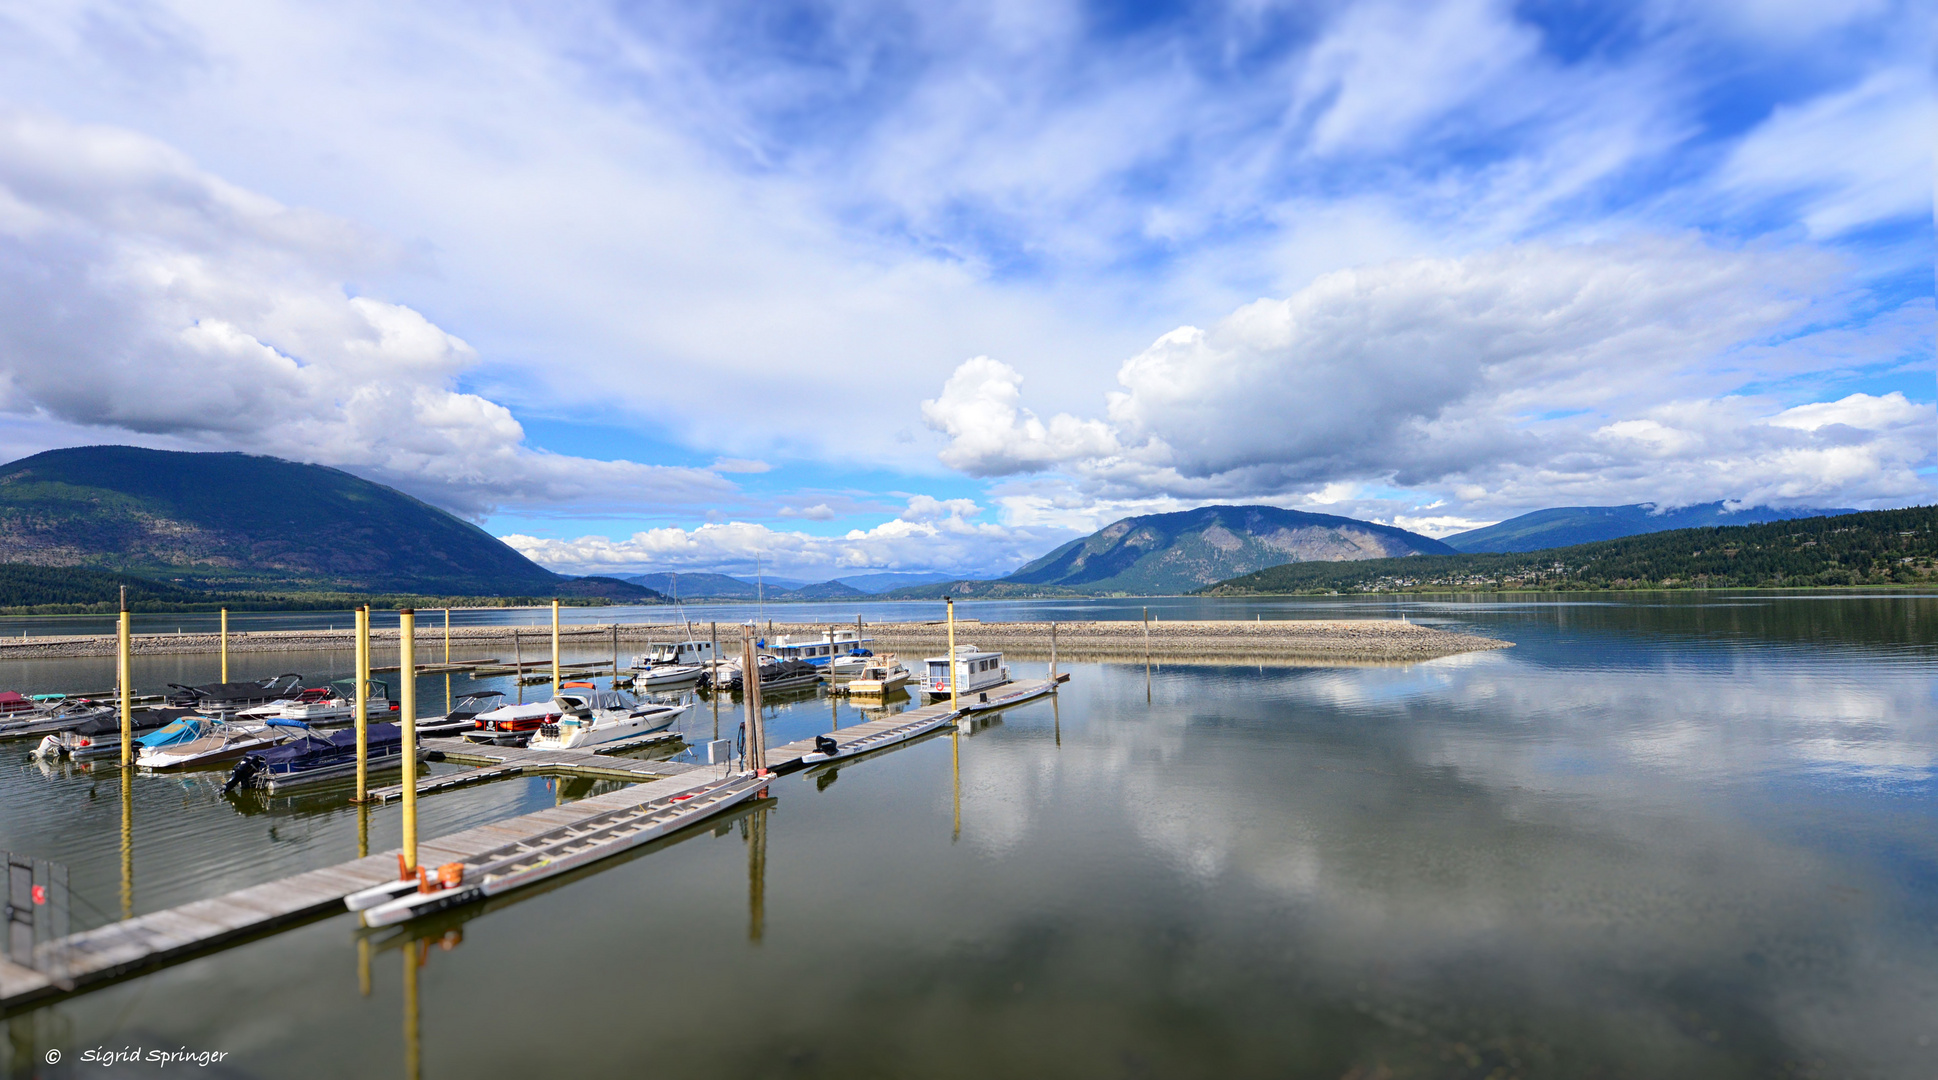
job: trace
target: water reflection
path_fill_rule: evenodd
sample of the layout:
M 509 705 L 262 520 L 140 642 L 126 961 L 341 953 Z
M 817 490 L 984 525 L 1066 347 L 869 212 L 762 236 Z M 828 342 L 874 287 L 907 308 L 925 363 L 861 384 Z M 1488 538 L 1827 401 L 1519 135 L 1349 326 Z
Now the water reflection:
M 1938 815 L 1931 800 L 1938 717 L 1922 646 L 1885 633 L 1908 625 L 1902 602 L 1866 600 L 1853 612 L 1705 613 L 1648 605 L 1495 605 L 1435 614 L 1516 639 L 1516 649 L 1392 669 L 1080 664 L 1060 695 L 892 752 L 774 784 L 788 812 L 764 803 L 694 835 L 722 842 L 652 845 L 542 886 L 412 924 L 424 1010 L 416 1060 L 432 1075 L 494 1076 L 652 1069 L 665 1075 L 1502 1076 L 1933 1075 L 1938 1034 Z M 253 1072 L 323 1076 L 396 1070 L 402 989 L 380 961 L 371 987 L 361 975 L 392 939 L 358 937 L 345 918 L 282 935 L 32 1014 L 30 1038 L 107 1039 L 132 1030 L 224 1040 Z M 395 816 L 381 809 L 245 814 L 190 787 L 132 783 L 139 908 L 170 894 L 171 856 L 219 862 L 225 843 L 262 860 L 300 842 L 319 859 L 391 841 Z M 117 801 L 102 774 L 22 769 L 0 777 L 39 842 L 102 854 L 95 884 L 113 888 Z M 427 835 L 572 793 L 510 784 L 427 798 Z M 480 1040 L 466 1017 L 499 1015 L 507 986 L 570 987 L 573 1007 Z M 777 743 L 857 722 L 858 706 L 811 697 L 762 709 Z M 641 993 L 652 994 L 653 1024 L 639 1023 Z M 737 1037 L 705 1039 L 726 1015 Z M 461 949 L 431 947 L 462 930 Z

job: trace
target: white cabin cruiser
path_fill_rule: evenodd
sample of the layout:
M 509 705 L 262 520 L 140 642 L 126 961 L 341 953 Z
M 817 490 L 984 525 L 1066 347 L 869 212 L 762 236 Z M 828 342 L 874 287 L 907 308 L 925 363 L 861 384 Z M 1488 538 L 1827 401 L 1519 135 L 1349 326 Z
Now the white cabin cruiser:
M 615 743 L 661 731 L 690 714 L 695 705 L 690 701 L 678 704 L 639 698 L 622 690 L 599 691 L 589 683 L 566 683 L 553 703 L 559 714 L 556 720 L 542 724 L 528 743 L 531 749 L 575 749 Z
M 1000 652 L 984 651 L 973 645 L 959 645 L 954 650 L 954 694 L 964 696 L 1009 682 L 1009 675 Z M 931 700 L 951 697 L 952 692 L 950 656 L 925 658 L 921 686 L 923 694 Z
M 697 681 L 714 659 L 711 641 L 689 640 L 680 642 L 650 645 L 647 652 L 633 658 L 632 667 L 636 673 L 632 684 L 637 688 L 676 686 Z
M 332 682 L 328 688 L 305 689 L 299 696 L 244 710 L 236 715 L 238 719 L 261 721 L 276 719 L 323 725 L 355 722 L 355 679 L 340 679 Z M 367 684 L 368 700 L 367 718 L 387 719 L 393 708 L 387 684 L 371 679 Z
M 874 697 L 885 696 L 905 686 L 913 676 L 911 672 L 891 653 L 882 656 L 870 658 L 869 663 L 847 680 L 846 688 L 849 696 Z

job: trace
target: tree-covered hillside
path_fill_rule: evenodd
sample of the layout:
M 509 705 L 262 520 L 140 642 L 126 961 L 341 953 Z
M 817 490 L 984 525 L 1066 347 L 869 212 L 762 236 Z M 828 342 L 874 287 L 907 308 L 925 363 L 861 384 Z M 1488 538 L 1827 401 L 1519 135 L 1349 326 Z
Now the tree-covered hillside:
M 1346 563 L 1290 563 L 1221 582 L 1202 591 L 1214 595 L 1357 591 L 1436 591 L 1482 589 L 1608 589 L 1666 587 L 1804 587 L 1938 583 L 1938 507 L 1921 507 L 1727 527 L 1677 530 L 1526 553 L 1417 556 Z

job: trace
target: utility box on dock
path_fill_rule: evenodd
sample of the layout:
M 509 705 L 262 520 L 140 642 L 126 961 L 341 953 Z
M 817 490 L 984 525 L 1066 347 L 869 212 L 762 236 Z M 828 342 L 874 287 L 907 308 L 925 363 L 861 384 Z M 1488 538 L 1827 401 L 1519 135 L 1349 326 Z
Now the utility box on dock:
M 715 765 L 729 763 L 734 758 L 732 740 L 710 740 L 706 745 L 706 764 Z

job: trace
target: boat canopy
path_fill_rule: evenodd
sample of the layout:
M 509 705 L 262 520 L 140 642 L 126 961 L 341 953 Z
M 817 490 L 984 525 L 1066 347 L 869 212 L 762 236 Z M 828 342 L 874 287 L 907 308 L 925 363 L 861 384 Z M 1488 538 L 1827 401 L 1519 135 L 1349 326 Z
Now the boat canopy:
M 356 744 L 356 733 L 354 729 L 346 729 L 327 736 L 310 735 L 267 749 L 253 752 L 250 756 L 258 758 L 264 766 L 297 764 L 312 755 L 331 754 L 345 750 L 354 751 Z M 367 730 L 368 746 L 373 752 L 393 744 L 402 744 L 402 730 L 397 724 L 387 722 L 370 725 Z

